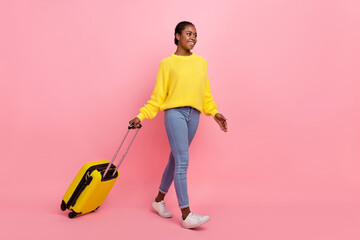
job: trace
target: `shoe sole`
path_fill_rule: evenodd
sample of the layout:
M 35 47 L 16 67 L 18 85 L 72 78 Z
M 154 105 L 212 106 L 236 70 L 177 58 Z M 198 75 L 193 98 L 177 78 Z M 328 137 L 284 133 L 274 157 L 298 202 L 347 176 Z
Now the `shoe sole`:
M 202 223 L 200 223 L 194 226 L 188 227 L 187 227 L 183 225 L 184 228 L 189 229 L 195 228 L 200 226 L 206 223 L 211 219 L 209 217 L 209 219 Z

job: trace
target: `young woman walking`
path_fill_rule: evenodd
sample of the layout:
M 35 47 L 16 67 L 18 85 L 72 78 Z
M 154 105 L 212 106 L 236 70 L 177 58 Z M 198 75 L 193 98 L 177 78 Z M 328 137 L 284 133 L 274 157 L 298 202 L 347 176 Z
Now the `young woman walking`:
M 213 116 L 214 120 L 218 123 L 222 131 L 227 132 L 227 126 L 226 118 L 218 112 L 216 103 L 215 103 L 211 94 L 207 70 L 207 64 L 205 59 L 191 52 L 197 42 L 197 33 L 195 27 L 191 22 L 179 22 L 175 29 L 175 37 L 174 41 L 177 46 L 176 52 L 161 61 L 154 89 L 150 99 L 144 107 L 139 110 L 140 114 L 129 122 L 136 128 L 140 126 L 140 122 L 144 119 L 151 119 L 155 117 L 159 110 L 164 111 L 165 125 L 166 130 L 171 149 L 168 163 L 163 174 L 158 194 L 151 206 L 161 216 L 167 218 L 172 217 L 172 213 L 167 210 L 164 202 L 164 198 L 173 180 L 178 201 L 182 214 L 182 224 L 184 228 L 195 228 L 209 221 L 211 217 L 196 215 L 190 211 L 187 187 L 187 171 L 189 160 L 189 147 L 198 127 L 200 113 L 202 112 L 209 116 Z

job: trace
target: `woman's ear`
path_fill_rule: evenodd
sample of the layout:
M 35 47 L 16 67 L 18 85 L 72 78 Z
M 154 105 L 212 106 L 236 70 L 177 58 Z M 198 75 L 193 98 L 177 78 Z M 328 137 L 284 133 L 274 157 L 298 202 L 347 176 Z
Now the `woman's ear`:
M 178 33 L 176 33 L 176 38 L 179 42 L 180 39 L 180 36 L 182 36 Z

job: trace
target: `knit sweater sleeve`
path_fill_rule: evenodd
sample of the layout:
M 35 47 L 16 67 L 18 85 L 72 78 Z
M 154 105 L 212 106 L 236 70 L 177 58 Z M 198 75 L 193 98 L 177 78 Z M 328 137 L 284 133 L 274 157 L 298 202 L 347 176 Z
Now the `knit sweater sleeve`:
M 208 74 L 207 69 L 207 64 L 205 60 L 205 70 L 206 80 L 205 91 L 205 95 L 203 103 L 203 111 L 205 115 L 209 116 L 213 116 L 213 117 L 218 113 L 217 106 L 215 102 L 211 93 L 210 87 Z
M 166 97 L 169 79 L 169 70 L 167 65 L 168 65 L 163 59 L 160 64 L 156 80 L 155 86 L 150 99 L 145 106 L 140 109 L 139 112 L 140 112 L 138 116 L 137 116 L 141 121 L 145 118 L 147 119 L 151 119 L 155 117 L 160 109 L 160 107 L 164 102 Z

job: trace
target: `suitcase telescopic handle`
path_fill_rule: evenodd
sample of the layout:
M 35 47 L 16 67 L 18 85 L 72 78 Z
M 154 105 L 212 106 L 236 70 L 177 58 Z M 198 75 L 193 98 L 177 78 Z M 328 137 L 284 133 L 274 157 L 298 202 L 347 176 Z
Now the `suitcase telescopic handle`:
M 103 175 L 103 177 L 104 179 L 106 175 L 115 159 L 119 152 L 128 134 L 131 129 L 135 129 L 133 124 L 130 124 L 128 127 L 128 129 L 117 150 L 113 156 L 112 160 L 111 160 L 106 169 Z M 125 157 L 136 136 L 138 133 L 138 132 L 142 126 L 143 125 L 139 124 L 139 128 L 137 128 L 137 129 L 126 150 L 125 151 L 117 165 L 115 170 L 112 175 L 113 176 L 115 175 L 117 171 Z

